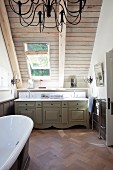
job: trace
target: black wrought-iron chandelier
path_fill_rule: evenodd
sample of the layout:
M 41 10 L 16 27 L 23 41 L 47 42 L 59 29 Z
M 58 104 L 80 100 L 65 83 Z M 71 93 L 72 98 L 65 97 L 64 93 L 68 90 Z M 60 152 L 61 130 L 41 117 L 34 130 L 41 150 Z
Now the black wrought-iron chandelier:
M 9 0 L 9 4 L 11 8 L 19 17 L 20 22 L 22 26 L 26 27 L 31 26 L 38 26 L 39 24 L 40 31 L 41 33 L 44 29 L 45 28 L 54 28 L 56 27 L 59 32 L 62 32 L 63 26 L 63 24 L 66 24 L 66 22 L 73 25 L 77 25 L 80 21 L 81 20 L 81 16 L 82 10 L 83 10 L 86 3 L 86 0 Z M 51 26 L 50 20 L 51 21 L 53 22 Z

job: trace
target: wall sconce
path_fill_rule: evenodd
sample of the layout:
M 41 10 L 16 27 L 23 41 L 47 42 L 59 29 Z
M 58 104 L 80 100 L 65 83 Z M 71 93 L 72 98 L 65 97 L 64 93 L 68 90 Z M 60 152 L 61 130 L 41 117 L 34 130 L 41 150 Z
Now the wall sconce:
M 17 76 L 15 76 L 15 78 L 14 76 L 12 80 L 11 78 L 11 84 L 14 84 L 12 85 L 19 83 L 20 81 L 19 77 L 18 79 Z
M 93 78 L 91 78 L 91 75 L 88 79 L 87 77 L 87 82 L 91 84 L 93 82 Z

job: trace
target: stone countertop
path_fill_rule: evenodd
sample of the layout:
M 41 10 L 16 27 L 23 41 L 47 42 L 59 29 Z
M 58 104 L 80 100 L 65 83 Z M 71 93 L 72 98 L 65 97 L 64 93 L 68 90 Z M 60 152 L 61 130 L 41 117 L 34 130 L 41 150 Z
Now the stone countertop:
M 20 98 L 13 100 L 16 102 L 31 102 L 44 101 L 88 101 L 88 98 L 76 98 L 72 97 L 74 98 L 60 98 L 56 99 L 46 98 Z
M 34 92 L 66 92 L 75 91 L 73 90 L 78 91 L 86 91 L 89 89 L 87 88 L 35 88 L 31 89 L 23 88 L 19 88 L 21 89 L 17 89 L 17 92 L 29 92 L 27 91 Z

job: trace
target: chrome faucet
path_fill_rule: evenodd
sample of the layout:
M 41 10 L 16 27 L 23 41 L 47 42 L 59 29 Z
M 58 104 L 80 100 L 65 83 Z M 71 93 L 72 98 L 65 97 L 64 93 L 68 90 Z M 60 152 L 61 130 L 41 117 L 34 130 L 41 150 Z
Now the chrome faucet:
M 75 89 L 74 91 L 74 99 L 75 97 Z
M 27 90 L 27 92 L 29 92 L 28 98 L 30 98 L 31 95 L 29 94 L 31 93 L 30 90 Z

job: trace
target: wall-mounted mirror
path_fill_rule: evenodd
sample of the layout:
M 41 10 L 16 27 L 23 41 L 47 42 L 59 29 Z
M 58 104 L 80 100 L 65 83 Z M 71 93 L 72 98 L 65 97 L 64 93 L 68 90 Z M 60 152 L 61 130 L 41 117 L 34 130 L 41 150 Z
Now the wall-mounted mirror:
M 104 84 L 103 70 L 103 63 L 99 63 L 99 64 L 94 65 L 95 76 L 96 80 L 96 86 L 103 86 Z

